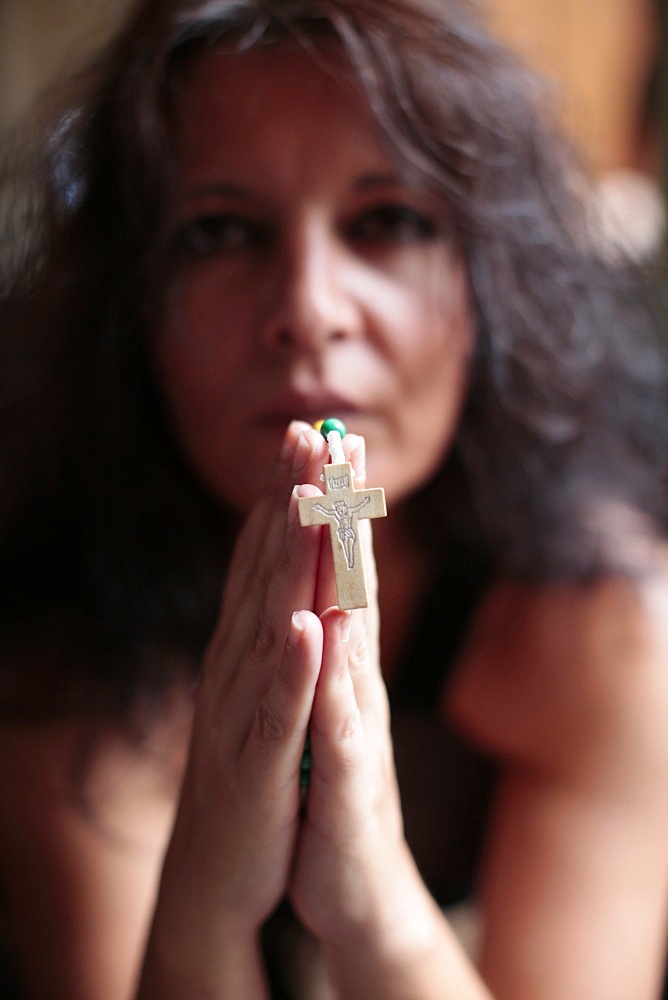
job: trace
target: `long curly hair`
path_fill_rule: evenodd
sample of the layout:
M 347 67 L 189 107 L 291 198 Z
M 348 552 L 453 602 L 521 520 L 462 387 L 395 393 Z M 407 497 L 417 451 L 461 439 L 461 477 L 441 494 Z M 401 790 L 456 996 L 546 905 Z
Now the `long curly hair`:
M 6 152 L 0 208 L 3 231 L 0 314 L 0 627 L 4 660 L 34 667 L 20 675 L 44 683 L 44 670 L 107 689 L 117 705 L 129 705 L 142 692 L 163 689 L 174 673 L 196 664 L 215 618 L 218 594 L 238 520 L 210 498 L 191 474 L 172 440 L 146 351 L 146 331 L 169 305 L 174 167 L 169 138 L 170 95 L 186 60 L 224 41 L 240 49 L 290 40 L 316 52 L 324 38 L 340 47 L 366 96 L 388 153 L 407 180 L 425 190 L 457 240 L 467 261 L 476 341 L 468 394 L 455 441 L 433 481 L 411 500 L 417 539 L 428 510 L 432 529 L 424 545 L 456 545 L 460 556 L 484 563 L 491 571 L 533 579 L 598 572 L 610 561 L 592 523 L 600 503 L 627 503 L 665 527 L 665 368 L 645 287 L 635 268 L 601 248 L 589 208 L 587 184 L 577 159 L 553 129 L 546 88 L 491 37 L 467 0 L 142 0 L 111 43 L 69 85 L 66 97 L 19 154 Z

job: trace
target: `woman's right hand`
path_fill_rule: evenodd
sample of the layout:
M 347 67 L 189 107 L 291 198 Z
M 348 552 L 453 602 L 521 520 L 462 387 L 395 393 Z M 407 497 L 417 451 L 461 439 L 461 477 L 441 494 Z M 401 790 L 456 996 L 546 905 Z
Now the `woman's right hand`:
M 228 576 L 218 625 L 207 651 L 196 702 L 190 751 L 174 828 L 165 863 L 144 977 L 145 983 L 181 976 L 181 987 L 210 989 L 218 995 L 230 995 L 243 984 L 230 979 L 230 960 L 240 970 L 246 953 L 249 969 L 257 967 L 257 933 L 286 890 L 300 817 L 299 778 L 301 761 L 322 655 L 322 626 L 312 610 L 316 598 L 320 534 L 300 528 L 294 483 L 317 483 L 328 454 L 324 439 L 308 425 L 294 422 L 287 431 L 282 452 L 265 491 L 240 534 Z M 319 492 L 313 485 L 300 486 L 301 495 Z M 249 970 L 242 987 L 248 992 L 253 975 Z M 252 986 L 259 998 L 264 988 L 259 981 Z M 158 995 L 146 986 L 140 997 Z

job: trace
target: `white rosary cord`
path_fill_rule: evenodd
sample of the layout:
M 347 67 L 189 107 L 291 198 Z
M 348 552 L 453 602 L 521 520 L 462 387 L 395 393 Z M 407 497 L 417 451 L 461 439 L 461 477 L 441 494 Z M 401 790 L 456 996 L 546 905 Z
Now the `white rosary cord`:
M 339 430 L 330 430 L 327 434 L 327 440 L 332 464 L 344 464 L 346 461 L 342 446 L 342 439 Z

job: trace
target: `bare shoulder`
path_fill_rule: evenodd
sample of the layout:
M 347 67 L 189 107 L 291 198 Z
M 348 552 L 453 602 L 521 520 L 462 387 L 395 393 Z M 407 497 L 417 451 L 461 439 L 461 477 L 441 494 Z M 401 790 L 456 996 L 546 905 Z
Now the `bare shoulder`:
M 468 733 L 503 759 L 539 765 L 582 765 L 585 751 L 599 752 L 605 747 L 622 755 L 668 761 L 668 728 L 665 724 L 668 711 L 668 552 L 658 550 L 644 572 L 634 577 L 613 576 L 582 584 L 571 583 L 532 587 L 502 581 L 489 594 L 476 619 L 449 695 L 448 710 Z
M 187 738 L 186 712 L 163 718 L 142 743 L 133 743 L 115 730 L 96 731 L 77 721 L 46 725 L 6 724 L 0 727 L 0 882 L 12 944 L 23 981 L 35 996 L 89 997 L 97 1000 L 130 995 L 173 816 Z M 39 951 L 40 963 L 33 961 Z
M 137 828 L 134 821 L 128 829 L 123 829 L 124 810 L 128 808 L 132 817 L 138 800 L 155 808 L 161 803 L 172 803 L 182 775 L 191 721 L 191 704 L 185 692 L 175 692 L 165 703 L 142 732 L 132 736 L 114 726 L 94 725 L 86 721 L 70 720 L 47 723 L 6 722 L 0 726 L 0 810 L 10 800 L 13 804 L 12 811 L 25 817 L 63 812 L 78 819 L 95 820 L 92 826 L 111 835 L 133 839 Z

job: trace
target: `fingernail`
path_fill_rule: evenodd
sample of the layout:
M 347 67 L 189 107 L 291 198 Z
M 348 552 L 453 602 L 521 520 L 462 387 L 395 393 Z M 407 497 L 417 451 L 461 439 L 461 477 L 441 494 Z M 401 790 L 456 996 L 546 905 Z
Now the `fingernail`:
M 287 645 L 293 647 L 297 646 L 304 632 L 304 628 L 300 612 L 294 612 L 291 617 L 290 627 L 288 632 L 287 641 Z

